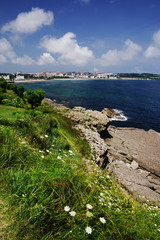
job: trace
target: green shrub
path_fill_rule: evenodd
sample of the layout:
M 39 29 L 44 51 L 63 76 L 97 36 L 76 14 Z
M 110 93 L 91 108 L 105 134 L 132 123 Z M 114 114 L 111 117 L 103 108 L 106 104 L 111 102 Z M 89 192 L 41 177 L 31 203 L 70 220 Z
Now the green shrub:
M 7 87 L 7 83 L 5 79 L 1 78 L 0 79 L 0 88 L 3 89 L 4 92 L 6 92 Z

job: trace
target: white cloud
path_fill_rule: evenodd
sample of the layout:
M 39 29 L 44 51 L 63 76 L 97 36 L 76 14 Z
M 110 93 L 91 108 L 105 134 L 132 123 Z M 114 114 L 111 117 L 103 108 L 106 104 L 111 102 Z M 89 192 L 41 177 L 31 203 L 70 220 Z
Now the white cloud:
M 105 66 L 113 66 L 120 65 L 126 62 L 134 60 L 142 50 L 141 46 L 138 45 L 130 40 L 126 40 L 124 46 L 122 50 L 116 50 L 118 49 L 110 50 L 105 54 L 103 54 L 99 60 L 100 65 Z
M 9 32 L 18 33 L 31 33 L 35 32 L 44 25 L 49 25 L 53 22 L 54 16 L 53 17 L 53 12 L 50 11 L 46 12 L 42 9 L 38 8 L 31 8 L 33 9 L 29 12 L 23 12 L 18 15 L 16 19 L 10 22 L 5 24 L 2 28 L 2 31 L 3 33 L 9 31 Z
M 6 63 L 7 59 L 14 59 L 12 58 L 16 57 L 16 55 L 11 45 L 6 38 L 1 38 L 0 41 L 0 50 L 1 60 L 0 62 L 4 62 L 5 61 Z
M 60 58 L 59 56 L 58 61 L 60 64 L 67 65 L 71 64 L 74 65 L 79 66 L 83 66 L 87 64 L 88 62 L 94 58 L 93 53 L 92 51 L 87 48 L 89 47 L 83 47 L 79 46 L 76 39 L 75 40 L 76 36 L 74 33 L 69 32 L 62 36 L 61 38 L 57 39 L 53 37 L 47 37 L 49 36 L 44 37 L 41 41 L 40 46 L 44 48 L 49 52 L 57 54 L 60 54 Z
M 38 60 L 37 64 L 40 65 L 55 64 L 56 62 L 54 58 L 52 57 L 50 53 L 43 53 Z
M 31 65 L 35 63 L 35 61 L 30 57 L 26 55 L 22 56 L 24 57 L 17 57 L 14 59 L 12 59 L 12 63 L 21 65 L 25 66 L 26 65 Z
M 0 55 L 0 64 L 2 64 L 6 62 L 7 62 L 7 60 L 5 56 L 1 54 Z
M 153 38 L 153 43 L 148 47 L 144 53 L 144 56 L 148 58 L 160 57 L 160 30 L 158 30 L 158 31 L 154 33 Z

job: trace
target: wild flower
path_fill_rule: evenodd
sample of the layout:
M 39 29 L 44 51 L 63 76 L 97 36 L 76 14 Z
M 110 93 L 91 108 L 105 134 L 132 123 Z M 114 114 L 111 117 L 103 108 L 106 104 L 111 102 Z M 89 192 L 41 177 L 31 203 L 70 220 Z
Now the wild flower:
M 47 138 L 48 138 L 48 135 L 43 135 Z
M 93 217 L 93 214 L 89 211 L 87 211 L 86 214 L 87 217 Z
M 56 158 L 60 160 L 62 158 L 60 156 L 56 156 L 58 157 Z
M 44 156 L 41 156 L 41 158 L 44 158 Z
M 86 227 L 86 229 L 85 229 L 87 234 L 91 234 L 92 232 L 92 228 L 90 227 Z
M 75 211 L 72 211 L 68 213 L 73 217 L 77 214 L 76 213 Z
M 92 205 L 88 204 L 86 206 L 88 209 L 92 209 L 94 207 Z
M 47 150 L 45 151 L 49 153 L 49 150 Z
M 106 222 L 106 221 L 104 217 L 100 217 L 99 219 L 104 225 Z
M 39 150 L 40 153 L 43 151 Z
M 100 197 L 101 195 L 103 198 L 104 194 L 105 193 L 100 193 Z
M 110 178 L 109 175 L 105 176 L 109 179 Z
M 65 206 L 64 209 L 67 213 L 68 212 L 70 211 L 70 207 L 69 206 Z

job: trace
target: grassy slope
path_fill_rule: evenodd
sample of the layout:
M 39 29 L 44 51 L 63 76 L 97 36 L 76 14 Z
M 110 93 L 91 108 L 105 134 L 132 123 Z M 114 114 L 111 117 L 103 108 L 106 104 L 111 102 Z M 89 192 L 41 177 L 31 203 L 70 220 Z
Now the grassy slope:
M 46 105 L 40 107 L 35 111 L 28 111 L 0 105 L 0 153 L 1 157 L 0 170 L 0 199 L 3 203 L 0 212 L 4 211 L 7 204 L 7 215 L 2 218 L 4 228 L 0 234 L 1 239 L 72 239 L 127 239 L 160 239 L 160 215 L 159 210 L 155 207 L 151 207 L 135 202 L 131 197 L 126 195 L 112 177 L 107 175 L 106 171 L 99 170 L 93 163 L 88 161 L 90 172 L 85 165 L 81 156 L 89 154 L 89 149 L 87 144 L 78 138 L 78 133 L 71 129 L 71 123 L 56 112 Z M 70 206 L 70 211 L 76 211 L 76 216 L 70 216 L 74 213 L 64 211 L 64 206 Z M 85 231 L 87 226 L 92 228 L 92 232 L 90 235 Z M 12 220 L 8 226 L 6 224 L 7 217 L 11 217 Z M 93 209 L 87 209 L 86 204 L 90 204 Z M 100 222 L 100 218 L 104 218 L 105 219 L 105 223 Z

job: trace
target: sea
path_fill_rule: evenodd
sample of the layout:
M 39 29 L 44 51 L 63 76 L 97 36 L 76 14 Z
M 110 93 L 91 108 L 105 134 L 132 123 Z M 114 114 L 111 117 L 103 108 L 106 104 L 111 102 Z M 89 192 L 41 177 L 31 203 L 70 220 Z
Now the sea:
M 57 103 L 61 103 L 68 107 L 72 108 L 75 106 L 81 106 L 88 109 L 97 110 L 101 111 L 105 108 L 112 108 L 121 113 L 124 117 L 124 121 L 117 121 L 116 119 L 112 121 L 112 125 L 119 127 L 131 127 L 143 129 L 147 131 L 150 129 L 160 132 L 160 80 L 111 80 L 96 79 L 92 80 L 52 80 L 40 82 L 28 83 L 23 83 L 25 90 L 30 89 L 37 89 L 42 88 L 46 93 L 46 97 L 56 101 Z M 22 84 L 21 82 L 16 85 Z

